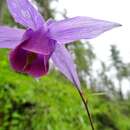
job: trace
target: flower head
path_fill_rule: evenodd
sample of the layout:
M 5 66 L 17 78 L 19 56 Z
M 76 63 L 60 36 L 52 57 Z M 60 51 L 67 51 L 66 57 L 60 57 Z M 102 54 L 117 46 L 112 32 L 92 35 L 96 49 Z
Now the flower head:
M 47 74 L 49 67 L 49 62 L 48 64 L 49 59 L 54 51 L 55 50 L 55 46 L 56 42 L 55 40 L 48 38 L 50 37 L 46 35 L 48 34 L 46 33 L 41 29 L 34 31 L 32 29 L 28 29 L 24 34 L 22 39 L 23 39 L 21 43 L 15 48 L 10 52 L 10 56 L 9 57 L 11 64 L 11 65 L 16 71 L 26 73 L 31 75 L 35 77 L 39 77 L 43 75 Z
M 80 16 L 59 21 L 49 19 L 46 23 L 44 19 L 28 0 L 7 0 L 7 4 L 10 12 L 15 20 L 17 22 L 25 26 L 26 30 L 22 29 L 16 29 L 8 27 L 0 27 L 0 48 L 10 48 L 11 50 L 9 55 L 9 59 L 12 67 L 15 71 L 26 73 L 35 77 L 40 77 L 47 74 L 49 67 L 49 59 L 51 58 L 55 64 L 59 69 L 68 79 L 74 83 L 76 87 L 80 87 L 80 83 L 75 68 L 72 58 L 67 50 L 64 45 L 71 42 L 82 39 L 89 39 L 94 38 L 104 32 L 116 27 L 120 26 L 120 24 L 112 22 L 94 19 L 89 17 L 84 17 Z

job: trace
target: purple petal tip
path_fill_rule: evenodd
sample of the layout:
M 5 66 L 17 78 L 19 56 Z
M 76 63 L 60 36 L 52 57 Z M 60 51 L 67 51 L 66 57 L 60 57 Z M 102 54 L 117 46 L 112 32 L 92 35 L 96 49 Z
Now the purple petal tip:
M 115 27 L 119 27 L 123 26 L 123 25 L 119 23 L 115 23 Z

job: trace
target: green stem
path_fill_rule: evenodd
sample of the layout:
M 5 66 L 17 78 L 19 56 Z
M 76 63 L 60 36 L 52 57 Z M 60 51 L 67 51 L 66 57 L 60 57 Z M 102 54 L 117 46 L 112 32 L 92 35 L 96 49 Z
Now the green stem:
M 91 126 L 92 130 L 95 130 L 94 127 L 91 115 L 89 111 L 88 105 L 84 98 L 83 93 L 77 88 L 80 96 L 85 107 L 87 114 L 88 115 Z

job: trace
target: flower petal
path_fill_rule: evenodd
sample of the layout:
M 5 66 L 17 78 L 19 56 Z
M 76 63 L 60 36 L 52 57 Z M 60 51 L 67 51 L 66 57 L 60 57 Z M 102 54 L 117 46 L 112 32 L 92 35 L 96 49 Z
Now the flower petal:
M 99 20 L 88 17 L 76 17 L 72 18 L 55 22 L 55 21 L 49 22 L 48 27 L 49 28 L 51 37 L 56 40 L 60 43 L 67 43 L 82 39 L 89 39 L 94 38 L 102 33 L 111 29 L 115 27 L 121 26 L 120 24 L 107 21 Z
M 16 22 L 17 22 L 25 26 L 26 27 L 28 27 L 33 29 L 37 29 L 44 26 L 45 21 L 44 20 L 42 17 L 29 1 L 30 0 L 7 0 L 8 7 L 10 11 Z
M 25 50 L 21 48 L 21 45 L 15 48 L 15 49 L 11 51 L 9 57 L 11 65 L 14 70 L 18 72 L 26 73 L 30 75 L 35 77 L 39 77 L 44 75 L 47 74 L 49 67 L 48 61 L 50 56 L 46 56 L 39 54 L 33 53 Z
M 22 47 L 19 46 L 17 47 L 13 50 L 11 51 L 9 57 L 12 68 L 18 72 L 23 72 L 24 66 L 26 65 L 27 57 L 27 51 L 20 48 Z
M 79 80 L 75 67 L 74 63 L 69 53 L 66 48 L 62 45 L 57 44 L 56 48 L 54 52 L 51 57 L 54 63 L 63 74 L 77 87 L 80 88 L 80 84 Z
M 20 44 L 18 43 L 21 43 L 23 35 L 25 31 L 25 30 L 13 28 L 8 27 L 0 26 L 0 48 L 14 48 L 18 45 Z
M 36 53 L 42 54 L 45 55 L 49 55 L 54 51 L 55 47 L 55 45 L 56 41 L 53 40 L 48 37 L 46 33 L 45 34 L 43 30 L 38 30 L 34 32 L 30 29 L 25 33 L 25 36 L 24 36 L 26 40 L 28 37 L 29 41 L 28 39 L 27 42 L 24 44 L 22 46 L 23 49 Z

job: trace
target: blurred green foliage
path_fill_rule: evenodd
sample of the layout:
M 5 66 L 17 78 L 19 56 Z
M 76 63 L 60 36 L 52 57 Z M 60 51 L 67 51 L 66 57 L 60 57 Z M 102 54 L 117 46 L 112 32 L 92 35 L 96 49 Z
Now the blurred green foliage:
M 36 80 L 26 75 L 16 73 L 12 71 L 9 65 L 7 58 L 8 50 L 4 49 L 0 50 L 0 130 L 90 130 L 91 128 L 84 109 L 83 105 L 77 92 L 75 88 L 66 80 L 62 77 L 56 72 L 52 72 L 46 77 L 41 78 L 43 79 Z M 125 101 L 114 101 L 110 100 L 107 96 L 103 95 L 93 94 L 88 90 L 84 89 L 88 97 L 90 105 L 90 109 L 93 114 L 92 115 L 96 129 L 97 130 L 130 130 L 130 118 L 129 120 L 130 112 L 130 104 L 127 100 Z

